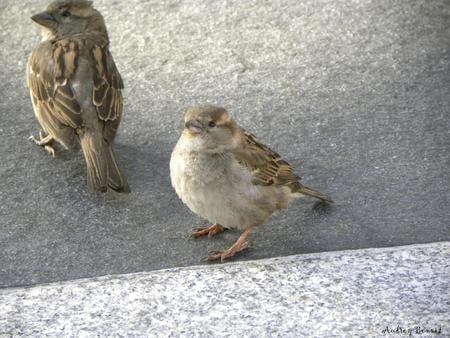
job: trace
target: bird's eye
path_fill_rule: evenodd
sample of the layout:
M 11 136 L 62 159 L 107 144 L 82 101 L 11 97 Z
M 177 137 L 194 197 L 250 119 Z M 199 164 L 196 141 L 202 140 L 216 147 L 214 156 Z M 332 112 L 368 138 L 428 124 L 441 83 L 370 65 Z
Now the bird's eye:
M 212 128 L 216 126 L 216 123 L 214 121 L 210 121 L 208 125 L 211 129 Z
M 60 14 L 64 17 L 69 17 L 71 14 L 69 10 L 65 10 Z

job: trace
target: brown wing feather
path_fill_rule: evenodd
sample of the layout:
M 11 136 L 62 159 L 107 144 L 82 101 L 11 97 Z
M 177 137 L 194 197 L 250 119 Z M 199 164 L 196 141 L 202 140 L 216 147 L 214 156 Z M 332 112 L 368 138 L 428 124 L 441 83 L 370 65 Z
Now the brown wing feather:
M 272 150 L 268 147 L 257 140 L 255 136 L 244 130 L 243 149 L 235 154 L 238 161 L 243 165 L 250 169 L 254 178 L 252 182 L 256 185 L 273 186 L 271 185 L 279 186 L 284 185 L 290 187 L 292 191 L 298 191 L 303 187 L 299 181 L 300 177 L 294 174 L 293 169 L 286 161 L 282 159 L 280 155 Z
M 106 46 L 103 47 L 96 44 L 92 50 L 92 54 L 95 62 L 96 71 L 94 79 L 93 98 L 93 103 L 97 110 L 98 116 L 101 120 L 106 121 L 105 138 L 113 138 L 115 134 L 122 115 L 123 105 L 122 90 L 124 87 L 121 77 L 117 69 L 110 53 Z
M 33 102 L 37 108 L 42 110 L 43 123 L 48 125 L 42 127 L 49 127 L 54 132 L 65 126 L 76 128 L 82 126 L 81 110 L 69 81 L 76 69 L 76 65 L 77 45 L 69 40 L 60 40 L 51 45 L 44 45 L 33 52 L 30 58 L 28 66 L 28 82 L 32 95 Z M 60 141 L 67 143 L 64 139 Z

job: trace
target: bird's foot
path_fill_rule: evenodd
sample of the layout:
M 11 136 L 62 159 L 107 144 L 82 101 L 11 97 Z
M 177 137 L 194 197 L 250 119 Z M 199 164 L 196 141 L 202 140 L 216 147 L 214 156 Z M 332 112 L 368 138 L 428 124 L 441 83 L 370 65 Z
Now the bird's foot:
M 219 224 L 215 224 L 209 227 L 202 227 L 194 228 L 191 233 L 190 237 L 196 239 L 204 236 L 208 236 L 209 239 L 213 236 L 226 230 L 226 228 Z
M 209 261 L 215 261 L 219 260 L 222 262 L 226 259 L 232 257 L 237 253 L 249 247 L 249 244 L 247 240 L 247 236 L 249 235 L 253 228 L 254 227 L 249 227 L 244 231 L 236 242 L 228 249 L 224 251 L 211 251 L 207 257 L 206 256 L 204 260 Z
M 50 135 L 44 135 L 42 129 L 39 133 L 39 139 L 35 138 L 33 135 L 28 138 L 33 141 L 36 144 L 42 147 L 53 157 L 55 156 L 55 150 L 53 146 L 54 138 Z
M 209 255 L 204 259 L 207 261 L 215 261 L 219 260 L 222 262 L 226 259 L 233 257 L 235 254 L 248 248 L 250 246 L 249 245 L 248 241 L 244 241 L 240 242 L 239 240 L 228 249 L 223 251 L 213 251 L 209 252 Z

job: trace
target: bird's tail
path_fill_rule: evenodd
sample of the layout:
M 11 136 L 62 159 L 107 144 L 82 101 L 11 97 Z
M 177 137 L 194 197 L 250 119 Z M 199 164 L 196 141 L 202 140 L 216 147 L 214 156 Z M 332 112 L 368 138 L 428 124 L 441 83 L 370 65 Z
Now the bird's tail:
M 105 192 L 109 186 L 109 188 L 118 192 L 129 193 L 130 191 L 129 186 L 126 179 L 118 167 L 111 145 L 106 142 L 101 136 L 93 135 L 86 133 L 80 138 L 82 148 L 86 162 L 87 168 L 87 182 L 90 189 Z
M 334 202 L 331 198 L 324 194 L 313 189 L 302 185 L 298 192 L 304 195 L 306 195 L 314 197 L 326 202 L 330 203 L 334 203 Z

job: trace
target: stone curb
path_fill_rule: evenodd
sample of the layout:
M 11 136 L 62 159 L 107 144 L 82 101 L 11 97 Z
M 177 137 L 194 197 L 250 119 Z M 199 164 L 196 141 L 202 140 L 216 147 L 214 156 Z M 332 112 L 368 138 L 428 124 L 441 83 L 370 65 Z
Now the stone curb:
M 433 330 L 440 330 L 442 335 L 450 334 L 448 291 L 450 276 L 450 241 L 426 244 L 388 248 L 320 253 L 214 265 L 172 269 L 61 282 L 22 288 L 0 289 L 0 334 L 40 337 L 59 336 L 73 337 L 88 336 L 241 336 L 257 337 L 274 336 L 292 337 L 357 336 L 379 336 L 399 333 L 426 336 L 434 335 Z

